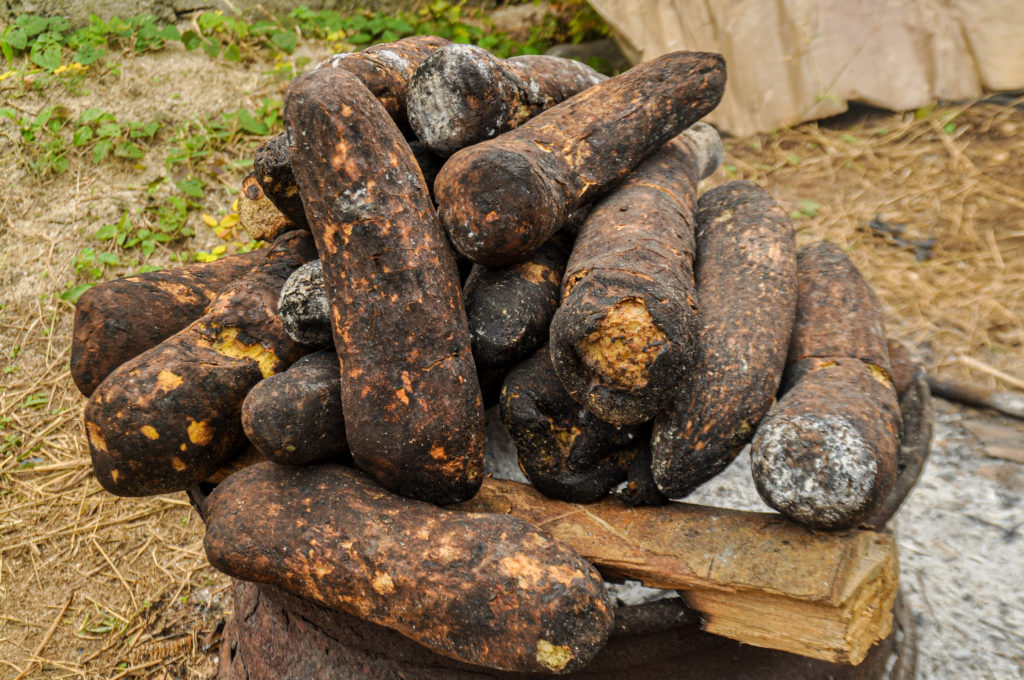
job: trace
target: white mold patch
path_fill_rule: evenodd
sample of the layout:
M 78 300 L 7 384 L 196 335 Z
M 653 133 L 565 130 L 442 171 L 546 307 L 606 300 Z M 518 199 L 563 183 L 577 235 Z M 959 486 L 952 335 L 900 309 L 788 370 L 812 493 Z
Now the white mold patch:
M 840 524 L 859 514 L 873 490 L 877 474 L 874 449 L 849 422 L 835 415 L 789 416 L 764 422 L 754 442 L 751 454 L 751 466 L 761 494 L 768 504 L 785 512 L 797 520 L 817 525 Z

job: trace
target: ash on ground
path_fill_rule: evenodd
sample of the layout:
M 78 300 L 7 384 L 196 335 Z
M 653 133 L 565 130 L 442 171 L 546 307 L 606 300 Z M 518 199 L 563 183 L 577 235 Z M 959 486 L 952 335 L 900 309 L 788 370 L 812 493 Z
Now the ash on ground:
M 958 408 L 936 399 L 934 432 L 929 459 L 918 483 L 889 525 L 898 539 L 901 565 L 901 590 L 915 619 L 918 650 L 918 679 L 923 680 L 987 680 L 1024 678 L 1024 590 L 1019 586 L 1024 574 L 1024 465 L 987 456 L 985 443 L 960 424 L 966 419 L 1014 424 L 1011 420 L 993 414 Z M 689 503 L 762 512 L 773 512 L 758 496 L 750 474 L 749 450 L 745 449 L 729 468 L 685 499 Z M 516 463 L 514 444 L 495 407 L 487 411 L 487 472 L 499 478 L 527 481 Z M 616 605 L 638 604 L 676 595 L 672 592 L 649 589 L 635 582 L 609 585 L 609 592 Z

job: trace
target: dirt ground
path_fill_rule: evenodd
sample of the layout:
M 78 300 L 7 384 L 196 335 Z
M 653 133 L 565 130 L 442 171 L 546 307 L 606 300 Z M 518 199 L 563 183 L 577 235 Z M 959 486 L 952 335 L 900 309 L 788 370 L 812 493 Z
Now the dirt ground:
M 119 160 L 97 165 L 76 157 L 65 174 L 41 179 L 25 167 L 12 130 L 6 126 L 0 193 L 0 361 L 0 387 L 0 476 L 0 678 L 209 678 L 214 673 L 217 636 L 228 610 L 227 580 L 207 565 L 202 552 L 202 524 L 183 494 L 120 499 L 103 492 L 92 476 L 80 416 L 83 400 L 71 383 L 68 367 L 72 306 L 56 298 L 73 276 L 72 257 L 84 247 L 98 247 L 89 234 L 145 199 L 145 186 L 164 171 L 158 146 L 137 166 Z M 890 334 L 914 345 L 929 371 L 1002 389 L 1024 389 L 1024 114 L 1019 99 L 953 105 L 915 113 L 855 112 L 834 120 L 752 138 L 726 139 L 727 161 L 708 185 L 736 176 L 760 181 L 792 215 L 801 241 L 825 237 L 842 245 L 874 284 L 885 307 Z M 992 456 L 993 426 L 1014 430 L 1011 421 L 944 405 L 939 437 L 959 444 L 946 449 L 912 498 L 961 499 L 980 520 L 962 520 L 962 514 L 914 511 L 900 521 L 906 579 L 915 584 L 914 608 L 923 612 L 922 677 L 1020 677 L 1022 640 L 1019 612 L 1024 606 L 1007 573 L 1020 564 L 1021 465 Z M 124 120 L 162 115 L 174 119 L 256 106 L 261 96 L 281 97 L 280 85 L 263 74 L 271 64 L 237 65 L 173 49 L 124 60 L 121 75 L 76 96 L 55 88 L 11 101 L 29 113 L 58 101 L 75 113 L 97 104 Z M 979 522 L 997 526 L 969 546 L 977 553 L 955 567 L 956 544 L 943 540 Z M 949 636 L 970 635 L 972 608 L 1002 635 L 1005 642 L 956 645 Z M 885 225 L 905 225 L 902 239 L 935 242 L 921 253 L 868 225 L 877 215 Z M 196 218 L 192 251 L 221 242 Z M 967 570 L 983 591 L 945 597 Z M 227 209 L 232 197 L 227 190 L 210 195 L 207 213 Z M 171 250 L 157 250 L 150 262 L 170 266 Z M 240 173 L 224 173 L 224 187 L 238 187 Z M 990 426 L 979 435 L 967 421 Z M 972 658 L 991 655 L 991 664 Z

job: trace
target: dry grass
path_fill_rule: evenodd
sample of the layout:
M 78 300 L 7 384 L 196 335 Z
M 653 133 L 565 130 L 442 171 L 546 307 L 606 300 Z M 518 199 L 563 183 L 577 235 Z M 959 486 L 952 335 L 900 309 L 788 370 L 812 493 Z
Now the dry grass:
M 0 319 L 0 366 L 17 365 L 17 370 L 0 375 L 0 416 L 6 419 L 0 438 L 5 445 L 0 461 L 0 676 L 12 678 L 195 678 L 212 676 L 217 626 L 225 611 L 226 579 L 207 566 L 202 553 L 202 525 L 182 494 L 123 500 L 103 492 L 92 477 L 80 419 L 82 403 L 67 372 L 72 309 L 52 296 L 68 281 L 72 254 L 90 243 L 81 226 L 119 213 L 118 200 L 144 200 L 130 168 L 75 162 L 68 174 L 44 182 L 21 170 L 4 173 L 0 204 L 0 285 L 6 293 Z M 842 244 L 874 284 L 887 310 L 891 333 L 918 345 L 932 370 L 1005 388 L 1011 385 L 994 378 L 995 369 L 1020 378 L 1024 355 L 1024 174 L 1024 112 L 1011 106 L 983 104 L 936 110 L 920 119 L 911 114 L 864 113 L 755 138 L 727 140 L 727 165 L 713 181 L 742 176 L 762 183 L 789 209 L 804 214 L 795 221 L 802 241 L 824 237 Z M 925 261 L 872 233 L 866 224 L 878 213 L 889 223 L 905 223 L 907 239 L 936 238 L 933 258 Z M 199 110 L 207 99 L 202 82 L 195 82 L 183 100 Z M 230 110 L 247 96 L 240 86 L 217 94 Z M 178 88 L 189 88 L 182 73 L 162 72 Z M 107 107 L 114 111 L 123 90 L 112 84 Z M 16 149 L 6 158 L 5 167 L 16 167 Z M 957 128 L 952 135 L 942 129 L 952 120 Z
M 917 347 L 930 371 L 1003 389 L 1021 389 L 1024 372 L 1024 159 L 1024 97 L 1012 105 L 981 102 L 914 114 L 862 111 L 824 122 L 807 124 L 773 135 L 727 140 L 728 168 L 717 172 L 715 182 L 734 176 L 760 182 L 794 215 L 800 243 L 824 237 L 843 246 L 875 287 L 886 309 L 890 334 Z M 868 223 L 877 215 L 890 225 L 905 224 L 904 238 L 913 241 L 935 240 L 931 258 L 918 262 L 914 249 L 902 247 L 871 229 Z

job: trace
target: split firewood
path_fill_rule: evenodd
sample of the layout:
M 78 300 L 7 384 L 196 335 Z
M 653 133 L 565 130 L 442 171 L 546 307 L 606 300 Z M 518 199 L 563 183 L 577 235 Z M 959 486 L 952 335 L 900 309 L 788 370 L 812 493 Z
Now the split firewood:
M 454 507 L 459 510 L 506 514 L 526 520 L 578 551 L 607 577 L 635 579 L 653 588 L 677 589 L 688 606 L 700 612 L 706 631 L 746 643 L 844 664 L 859 664 L 874 643 L 886 637 L 891 630 L 893 605 L 898 588 L 897 546 L 893 536 L 864 531 L 834 533 L 811 531 L 776 515 L 675 503 L 656 508 L 630 508 L 612 497 L 585 506 L 549 499 L 525 484 L 488 478 L 475 498 Z
M 474 266 L 464 286 L 464 296 L 473 354 L 478 366 L 495 369 L 507 368 L 523 360 L 547 341 L 549 326 L 559 302 L 559 290 L 573 238 L 565 232 L 559 232 L 522 262 L 505 267 Z
M 418 68 L 437 50 L 452 43 L 438 36 L 418 35 L 387 43 L 378 44 L 361 51 L 336 54 L 319 63 L 315 69 L 339 68 L 354 74 L 381 103 L 387 112 L 406 136 L 412 136 L 406 112 L 409 83 Z
M 448 511 L 388 493 L 352 469 L 327 464 L 291 468 L 262 463 L 231 475 L 206 499 L 207 529 L 204 546 L 211 565 L 236 578 L 278 585 L 296 595 L 392 629 L 446 656 L 495 669 L 526 672 L 569 672 L 586 664 L 606 642 L 613 625 L 612 607 L 597 571 L 570 549 L 524 521 L 512 517 Z
M 408 85 L 408 120 L 417 138 L 439 155 L 448 156 L 463 148 L 511 130 L 537 114 L 607 78 L 580 61 L 543 55 L 530 55 L 501 59 L 480 47 L 453 43 L 435 50 L 416 71 Z
M 176 269 L 149 272 L 98 284 L 82 294 L 75 306 L 70 362 L 71 376 L 81 393 L 87 398 L 107 376 L 119 366 L 170 337 L 201 316 L 213 299 L 234 281 L 264 259 L 266 251 L 258 250 L 248 253 L 230 256 L 213 262 L 189 265 Z
M 301 358 L 284 371 L 266 378 L 255 385 L 245 398 L 241 412 L 242 425 L 247 438 L 266 459 L 285 465 L 304 465 L 324 461 L 350 462 L 342 413 L 338 358 L 332 348 L 312 353 Z
M 265 194 L 258 181 L 255 171 L 251 171 L 243 180 L 237 201 L 239 218 L 239 224 L 254 240 L 272 241 L 284 232 L 298 228 L 288 217 L 283 214 Z
M 653 475 L 663 493 L 670 497 L 681 498 L 726 468 L 753 436 L 755 429 L 773 403 L 783 374 L 797 300 L 795 234 L 784 211 L 757 184 L 735 181 L 712 190 L 700 197 L 697 213 L 697 254 L 696 283 L 699 305 L 695 363 L 683 378 L 670 405 L 655 420 L 652 438 Z
M 247 393 L 258 381 L 284 369 L 309 350 L 289 339 L 275 311 L 278 292 L 291 272 L 316 255 L 312 239 L 308 232 L 294 231 L 281 235 L 267 251 L 262 262 L 227 287 L 209 306 L 203 315 L 181 331 L 119 367 L 92 393 L 83 413 L 95 475 L 104 488 L 117 495 L 147 495 L 185 490 L 209 476 L 246 443 L 240 420 L 241 405 Z
M 837 246 L 821 241 L 801 248 L 797 255 L 798 303 L 781 399 L 768 413 L 754 437 L 751 453 L 752 472 L 757 490 L 766 503 L 790 518 L 813 527 L 834 529 L 855 526 L 876 512 L 886 498 L 896 476 L 900 413 L 892 378 L 880 306 L 871 289 L 853 263 Z
M 552 359 L 562 383 L 573 398 L 603 420 L 619 425 L 650 421 L 667 403 L 694 362 L 698 327 L 693 268 L 695 253 L 693 211 L 698 181 L 715 170 L 721 159 L 721 142 L 715 129 L 699 123 L 635 168 L 620 186 L 594 206 L 577 236 L 563 280 L 561 304 L 553 316 L 550 330 Z
M 302 266 L 289 277 L 282 289 L 277 308 L 286 332 L 294 341 L 316 347 L 326 347 L 332 345 L 330 304 L 324 287 L 322 261 L 317 259 Z
M 571 213 L 602 195 L 653 152 L 712 110 L 721 98 L 725 81 L 724 61 L 718 54 L 674 52 L 641 64 L 620 75 L 589 88 L 501 136 L 464 149 L 452 156 L 439 173 L 434 186 L 441 219 L 455 248 L 467 258 L 486 265 L 503 265 L 519 261 L 541 245 L 563 226 Z
M 292 164 L 323 264 L 323 274 L 332 309 L 333 331 L 342 367 L 342 401 L 349 447 L 356 465 L 396 493 L 442 505 L 473 496 L 483 476 L 483 411 L 454 255 L 447 244 L 420 171 L 404 138 L 379 102 L 355 76 L 340 68 L 323 68 L 302 75 L 290 84 L 285 100 L 285 125 L 293 141 Z
M 646 443 L 647 437 L 642 436 L 640 426 L 617 427 L 601 420 L 575 402 L 565 390 L 553 367 L 547 346 L 508 373 L 502 388 L 500 403 L 501 416 L 515 443 L 520 467 L 531 482 L 539 491 L 553 498 L 585 503 L 600 499 L 625 478 L 631 460 Z

